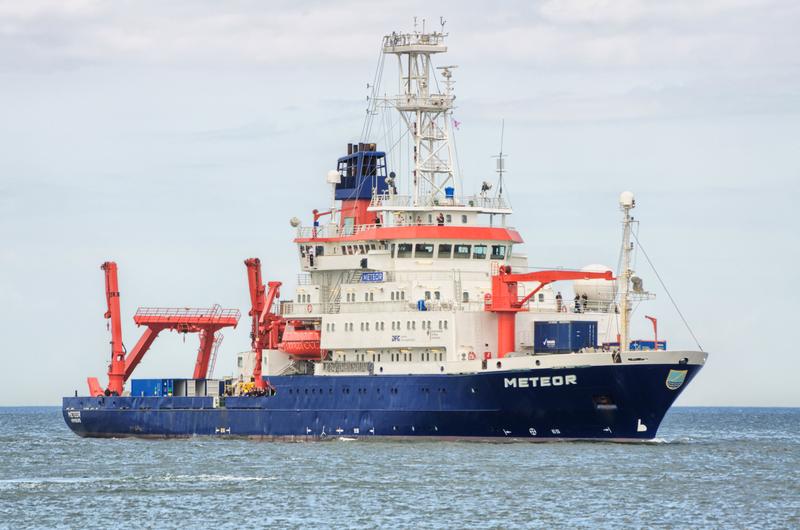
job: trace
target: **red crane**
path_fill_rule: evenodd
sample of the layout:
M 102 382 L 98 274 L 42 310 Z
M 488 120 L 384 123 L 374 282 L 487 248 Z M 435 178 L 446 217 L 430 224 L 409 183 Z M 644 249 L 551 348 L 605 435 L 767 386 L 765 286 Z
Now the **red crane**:
M 262 376 L 263 349 L 277 349 L 281 339 L 286 323 L 282 317 L 272 312 L 273 302 L 280 297 L 281 282 L 271 281 L 265 286 L 262 279 L 260 258 L 249 258 L 244 261 L 247 268 L 249 289 L 251 301 L 251 307 L 249 314 L 252 318 L 252 329 L 251 333 L 252 347 L 255 354 L 255 361 L 253 371 L 254 382 L 257 388 L 262 389 L 268 387 Z
M 160 332 L 165 329 L 185 333 L 200 333 L 200 345 L 193 375 L 193 379 L 201 379 L 206 377 L 215 334 L 222 327 L 236 327 L 240 316 L 239 309 L 223 309 L 216 305 L 211 308 L 139 308 L 134 317 L 136 324 L 147 328 L 130 353 L 126 352 L 122 339 L 121 320 L 117 267 L 116 262 L 106 262 L 100 267 L 105 273 L 107 308 L 105 318 L 110 320 L 112 339 L 112 356 L 108 372 L 109 383 L 107 389 L 103 390 L 97 378 L 91 377 L 87 379 L 91 395 L 121 395 L 125 384 Z
M 526 311 L 525 305 L 529 299 L 546 285 L 556 281 L 586 279 L 597 279 L 614 280 L 611 271 L 597 272 L 551 270 L 539 271 L 512 275 L 510 266 L 501 266 L 496 275 L 492 276 L 492 290 L 491 297 L 486 297 L 484 310 L 497 313 L 498 321 L 498 357 L 501 358 L 515 349 L 515 321 L 517 312 Z M 538 286 L 520 300 L 518 294 L 518 282 L 539 282 Z

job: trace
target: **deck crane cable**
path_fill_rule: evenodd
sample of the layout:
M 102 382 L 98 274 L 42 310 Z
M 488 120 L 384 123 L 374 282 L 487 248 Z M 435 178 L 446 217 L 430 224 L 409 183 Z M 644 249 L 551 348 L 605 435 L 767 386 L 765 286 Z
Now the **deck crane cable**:
M 636 242 L 638 247 L 653 271 L 660 284 L 666 293 L 674 307 L 696 344 L 700 351 L 704 351 L 688 322 L 680 310 L 678 306 L 655 267 L 639 240 L 635 232 L 631 231 L 632 236 Z

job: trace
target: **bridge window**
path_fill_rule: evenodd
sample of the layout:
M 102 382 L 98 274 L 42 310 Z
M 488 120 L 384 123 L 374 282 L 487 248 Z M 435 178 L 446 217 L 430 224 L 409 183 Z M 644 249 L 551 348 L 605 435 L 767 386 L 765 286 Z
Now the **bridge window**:
M 324 254 L 324 246 L 316 246 L 315 249 L 315 253 L 317 257 L 325 255 Z
M 484 259 L 486 258 L 487 246 L 485 245 L 475 245 L 473 252 L 473 258 L 476 259 Z
M 443 259 L 450 259 L 452 254 L 452 244 L 439 244 L 438 251 L 438 258 Z
M 408 243 L 402 243 L 398 244 L 398 248 L 397 255 L 398 258 L 408 258 L 412 257 L 413 248 L 412 244 Z
M 454 253 L 453 257 L 456 259 L 469 259 L 471 252 L 471 245 L 456 244 L 454 249 Z
M 505 258 L 506 248 L 504 245 L 492 245 L 491 250 L 491 259 L 497 259 L 501 260 Z
M 433 244 L 423 243 L 419 243 L 415 245 L 415 256 L 418 258 L 428 258 L 433 256 L 433 252 L 434 248 Z

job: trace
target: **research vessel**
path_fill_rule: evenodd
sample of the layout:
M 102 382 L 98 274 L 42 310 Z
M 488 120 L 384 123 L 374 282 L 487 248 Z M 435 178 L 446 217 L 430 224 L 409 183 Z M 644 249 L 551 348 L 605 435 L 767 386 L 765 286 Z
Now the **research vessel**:
M 239 325 L 240 310 L 219 308 L 139 308 L 133 319 L 144 331 L 130 352 L 123 346 L 117 263 L 103 263 L 112 351 L 105 388 L 96 378 L 88 378 L 88 394 L 63 397 L 63 416 L 70 429 L 83 437 L 246 437 L 303 441 L 346 437 L 362 439 L 555 440 L 643 440 L 653 438 L 667 410 L 704 365 L 708 354 L 701 350 L 668 350 L 653 319 L 654 338 L 634 341 L 629 334 L 633 303 L 652 298 L 632 269 L 634 195 L 621 193 L 622 242 L 616 271 L 607 266 L 543 269 L 530 266 L 521 249 L 523 237 L 510 223 L 512 209 L 503 188 L 505 156 L 497 156 L 497 177 L 469 196 L 462 189 L 455 145 L 453 66 L 434 66 L 434 58 L 447 52 L 443 25 L 440 31 L 397 32 L 383 37 L 381 59 L 363 131 L 325 176 L 329 205 L 310 213 L 307 227 L 298 217 L 290 220 L 300 271 L 292 297 L 281 298 L 282 282 L 263 280 L 260 258 L 244 260 L 250 297 L 251 350 L 237 355 L 236 373 L 226 378 L 213 377 L 222 329 Z M 192 376 L 132 380 L 134 370 L 161 331 L 199 334 L 200 344 Z M 398 95 L 380 96 L 384 57 L 398 62 Z M 381 150 L 373 132 L 374 116 L 391 112 L 381 138 L 388 150 Z

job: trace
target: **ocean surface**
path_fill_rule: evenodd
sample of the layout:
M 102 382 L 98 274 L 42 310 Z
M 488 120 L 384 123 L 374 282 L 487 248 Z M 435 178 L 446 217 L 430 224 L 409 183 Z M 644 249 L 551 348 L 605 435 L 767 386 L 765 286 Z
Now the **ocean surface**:
M 633 444 L 561 442 L 550 443 L 368 442 L 342 440 L 313 443 L 278 443 L 197 438 L 180 440 L 80 439 L 65 426 L 59 408 L 0 408 L 0 528 L 307 528 L 508 528 L 557 527 L 610 528 L 615 527 L 700 528 L 800 528 L 800 409 L 675 408 L 667 416 L 654 442 Z

